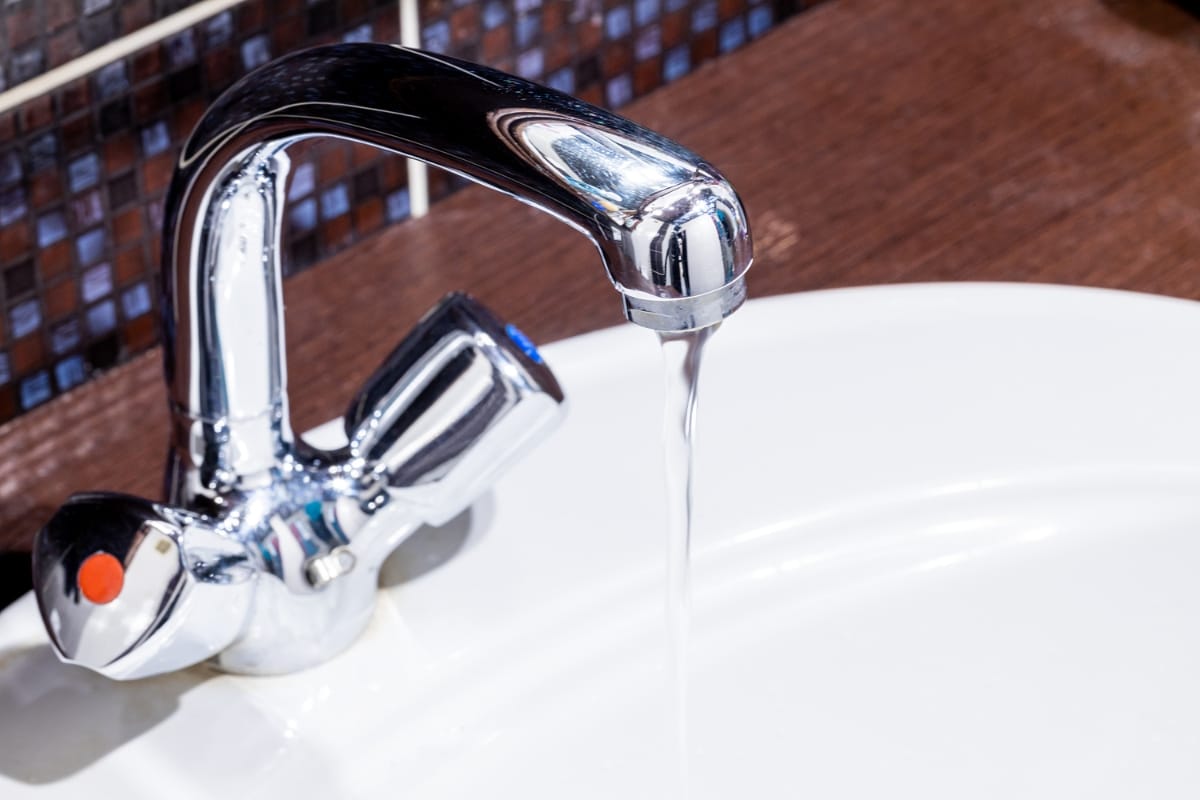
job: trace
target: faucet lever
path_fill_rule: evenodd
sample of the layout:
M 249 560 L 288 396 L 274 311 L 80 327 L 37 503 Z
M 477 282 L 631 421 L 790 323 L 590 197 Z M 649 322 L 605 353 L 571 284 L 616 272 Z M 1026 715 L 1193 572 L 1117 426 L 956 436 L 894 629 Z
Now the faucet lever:
M 351 457 L 391 489 L 394 496 L 427 524 L 443 524 L 460 512 L 561 419 L 562 390 L 532 343 L 512 325 L 505 325 L 493 313 L 465 294 L 455 293 L 445 297 L 385 359 L 351 403 L 344 419 Z
M 249 613 L 256 572 L 242 543 L 217 533 L 212 522 L 192 513 L 120 494 L 91 493 L 73 495 L 55 514 L 37 538 L 33 555 L 36 598 L 53 645 L 63 660 L 89 667 L 114 678 L 134 678 L 186 667 L 215 655 L 238 638 Z

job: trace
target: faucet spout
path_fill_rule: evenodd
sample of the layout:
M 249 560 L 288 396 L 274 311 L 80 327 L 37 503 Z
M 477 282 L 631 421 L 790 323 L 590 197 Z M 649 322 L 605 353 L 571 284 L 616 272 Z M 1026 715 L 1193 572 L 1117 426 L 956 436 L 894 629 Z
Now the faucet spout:
M 745 298 L 743 275 L 751 264 L 750 234 L 743 207 L 727 181 L 700 157 L 658 134 L 564 94 L 477 65 L 396 46 L 354 44 L 317 48 L 279 59 L 235 85 L 210 108 L 185 146 L 166 202 L 164 249 L 167 377 L 176 416 L 176 439 L 187 450 L 224 451 L 234 462 L 197 464 L 208 481 L 222 481 L 221 470 L 243 473 L 267 467 L 290 436 L 287 421 L 278 245 L 290 143 L 313 136 L 331 136 L 371 144 L 443 168 L 540 208 L 587 235 L 594 242 L 630 321 L 658 331 L 680 331 L 710 326 L 734 311 Z

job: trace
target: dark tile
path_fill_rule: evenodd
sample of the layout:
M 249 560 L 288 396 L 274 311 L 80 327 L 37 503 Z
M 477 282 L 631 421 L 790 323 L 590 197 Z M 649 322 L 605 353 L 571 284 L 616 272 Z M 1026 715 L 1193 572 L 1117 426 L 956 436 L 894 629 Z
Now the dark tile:
M 45 289 L 43 294 L 45 310 L 48 318 L 52 320 L 59 319 L 74 311 L 77 306 L 77 289 L 75 281 L 71 278 L 67 278 Z M 80 329 L 76 320 L 74 324 L 76 330 Z M 73 344 L 67 349 L 74 348 Z M 52 347 L 53 345 L 53 331 L 52 333 Z M 65 352 L 64 349 L 56 352 Z
M 127 248 L 117 253 L 115 259 L 115 272 L 118 285 L 127 285 L 146 275 L 149 268 L 149 264 L 144 255 L 144 248 L 141 243 Z M 159 242 L 155 241 L 153 246 L 157 246 Z
M 120 28 L 123 35 L 127 35 L 149 24 L 155 19 L 154 10 L 150 0 L 124 0 L 119 11 Z
M 160 75 L 163 71 L 162 55 L 159 46 L 151 46 L 133 55 L 132 60 L 132 81 L 138 83 Z
M 599 55 L 592 55 L 580 61 L 576 68 L 575 73 L 576 77 L 575 81 L 577 86 L 582 87 L 586 87 L 599 81 L 601 74 L 601 67 Z
M 29 186 L 29 199 L 33 208 L 40 209 L 58 201 L 63 197 L 63 184 L 60 176 L 57 172 L 43 171 L 31 179 Z
M 135 121 L 139 123 L 145 123 L 161 116 L 164 111 L 170 104 L 170 97 L 165 80 L 157 79 L 139 87 L 133 94 L 133 109 Z
M 111 11 L 107 11 L 87 16 L 78 22 L 79 32 L 79 38 L 85 50 L 91 50 L 101 47 L 117 38 L 119 31 L 116 15 Z
M 236 69 L 237 65 L 233 49 L 228 47 L 224 47 L 204 55 L 204 78 L 212 89 L 218 91 L 225 89 L 234 82 L 239 74 Z
M 138 187 L 137 176 L 135 172 L 130 172 L 110 180 L 108 184 L 109 206 L 114 210 L 122 208 L 138 198 Z
M 33 260 L 29 259 L 4 270 L 3 277 L 5 296 L 9 302 L 19 299 L 33 292 L 36 288 L 36 275 Z
M 289 248 L 289 257 L 285 265 L 286 271 L 291 275 L 312 265 L 318 259 L 317 235 L 313 233 L 293 241 Z
M 151 313 L 143 315 L 126 323 L 122 329 L 122 336 L 125 347 L 129 352 L 140 352 L 150 348 L 156 343 L 158 336 L 157 315 Z
M 21 108 L 19 114 L 20 123 L 23 131 L 28 133 L 39 129 L 51 124 L 55 119 L 53 97 L 49 95 L 41 95 L 24 104 Z
M 384 222 L 384 203 L 378 195 L 356 202 L 353 211 L 353 221 L 355 233 L 360 237 L 369 235 L 383 226 Z
M 373 168 L 368 168 L 357 173 L 354 177 L 353 183 L 354 191 L 354 197 L 356 201 L 361 201 L 379 195 L 379 177 L 377 169 Z
M 481 27 L 480 11 L 477 5 L 469 5 L 469 6 L 455 10 L 450 18 L 451 38 L 456 48 L 472 43 L 478 39 Z
M 27 554 L 11 554 L 20 566 L 20 572 L 8 572 L 0 581 L 0 590 L 6 597 L 5 603 L 10 602 L 23 594 L 31 588 L 31 583 L 24 573 L 24 566 L 27 562 Z M 11 386 L 2 386 L 0 390 L 0 422 L 6 421 L 13 418 L 18 413 L 15 388 Z M 14 578 L 14 574 L 21 577 Z
M 37 254 L 37 260 L 38 270 L 44 285 L 52 280 L 68 273 L 71 267 L 71 247 L 69 241 L 61 241 L 49 247 L 39 250 Z
M 29 336 L 18 340 L 14 339 L 10 347 L 10 356 L 13 376 L 25 376 L 31 374 L 46 363 L 46 355 L 41 336 Z
M 144 236 L 144 227 L 142 221 L 142 209 L 136 206 L 123 211 L 112 218 L 114 242 L 118 247 L 138 241 Z
M 168 16 L 177 12 L 187 7 L 194 0 L 154 0 L 160 17 Z
M 325 255 L 331 255 L 346 247 L 352 240 L 353 230 L 351 216 L 347 213 L 322 222 L 319 231 L 322 250 Z
M 165 152 L 144 161 L 141 166 L 142 186 L 147 196 L 152 197 L 156 196 L 167 188 L 173 173 L 175 162 L 172 152 Z
M 507 26 L 502 26 L 486 32 L 483 36 L 480 49 L 481 57 L 483 61 L 490 64 L 494 63 L 504 55 L 511 51 L 511 28 Z
M 52 69 L 63 65 L 83 54 L 85 50 L 77 31 L 72 28 L 68 28 L 54 34 L 49 37 L 46 48 L 47 68 Z
M 131 131 L 123 131 L 115 135 L 108 137 L 105 142 L 103 155 L 105 174 L 110 175 L 118 174 L 132 167 L 136 160 L 138 151 L 135 138 Z
M 199 92 L 202 86 L 202 64 L 195 63 L 168 76 L 167 83 L 169 94 L 175 98 L 189 98 Z
M 636 96 L 643 96 L 661 85 L 663 81 L 661 59 L 657 57 L 652 57 L 637 64 L 634 69 L 633 80 L 634 92 Z
M 68 155 L 73 155 L 93 145 L 97 137 L 92 114 L 85 112 L 76 114 L 69 119 L 62 122 L 61 127 L 62 140 L 64 145 L 65 151 Z
M 78 15 L 77 0 L 41 0 L 45 12 L 46 30 L 56 30 L 76 20 Z
M 101 135 L 107 137 L 130 127 L 133 121 L 133 115 L 130 101 L 127 97 L 103 106 L 99 113 L 99 125 Z
M 324 35 L 333 31 L 338 26 L 338 8 L 335 0 L 318 0 L 318 2 L 311 3 L 306 11 L 307 34 L 314 37 Z
M 267 24 L 266 4 L 260 0 L 251 0 L 241 3 L 237 8 L 236 23 L 236 30 L 243 38 L 251 36 L 261 31 Z
M 58 109 L 61 116 L 66 117 L 76 112 L 89 110 L 91 101 L 91 92 L 88 79 L 80 79 L 67 84 L 58 94 L 59 102 Z
M 89 363 L 96 369 L 106 369 L 116 364 L 121 355 L 120 338 L 114 333 L 92 341 L 86 348 L 86 357 Z

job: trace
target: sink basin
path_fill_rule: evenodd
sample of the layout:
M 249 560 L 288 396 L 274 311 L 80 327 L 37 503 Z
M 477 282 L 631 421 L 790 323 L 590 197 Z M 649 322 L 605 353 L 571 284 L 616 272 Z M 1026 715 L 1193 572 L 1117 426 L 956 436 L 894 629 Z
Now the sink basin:
M 966 284 L 840 290 L 752 301 L 709 344 L 700 402 L 689 697 L 690 797 L 1195 798 L 1200 792 L 1200 401 L 1200 304 L 1157 297 L 1075 288 Z M 664 798 L 677 791 L 664 621 L 665 543 L 661 463 L 661 363 L 655 336 L 626 325 L 546 347 L 571 403 L 567 423 L 466 514 L 407 542 L 384 567 L 379 607 L 369 630 L 351 650 L 318 668 L 278 678 L 236 677 L 200 669 L 124 685 L 55 662 L 29 595 L 0 615 L 0 797 L 79 797 L 84 788 L 124 798 L 158 797 Z

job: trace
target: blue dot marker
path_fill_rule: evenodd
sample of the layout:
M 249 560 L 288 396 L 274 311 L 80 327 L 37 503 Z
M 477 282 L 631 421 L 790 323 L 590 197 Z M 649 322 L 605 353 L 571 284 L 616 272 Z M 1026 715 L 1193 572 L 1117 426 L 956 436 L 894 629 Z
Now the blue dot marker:
M 510 323 L 506 325 L 505 330 L 511 341 L 528 357 L 535 363 L 540 365 L 544 363 L 543 359 L 534 343 L 518 328 L 514 325 Z

